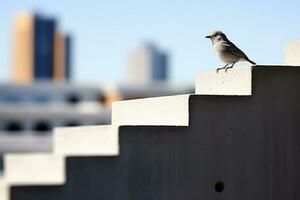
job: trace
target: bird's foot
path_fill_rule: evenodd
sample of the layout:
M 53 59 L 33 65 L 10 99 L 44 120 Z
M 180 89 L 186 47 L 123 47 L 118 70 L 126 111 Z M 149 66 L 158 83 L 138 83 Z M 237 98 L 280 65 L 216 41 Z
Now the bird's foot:
M 234 66 L 230 66 L 225 68 L 225 73 L 227 73 L 228 69 L 234 68 L 232 67 Z
M 221 68 L 217 68 L 216 71 L 218 74 L 220 70 L 225 69 L 227 68 L 225 67 L 219 67 Z
M 224 66 L 219 68 L 218 67 L 216 71 L 218 74 L 219 70 L 223 69 L 227 69 L 225 68 L 229 65 L 227 64 Z

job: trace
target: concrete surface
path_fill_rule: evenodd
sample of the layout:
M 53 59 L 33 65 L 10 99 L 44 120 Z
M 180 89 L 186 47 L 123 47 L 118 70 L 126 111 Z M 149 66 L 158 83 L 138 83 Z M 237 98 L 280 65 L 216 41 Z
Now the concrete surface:
M 296 41 L 292 41 L 286 44 L 285 47 L 285 64 L 288 65 L 296 65 L 300 66 L 300 40 Z
M 60 185 L 65 183 L 65 159 L 61 156 L 56 156 L 51 154 L 41 153 L 32 153 L 28 154 L 8 154 L 4 155 L 4 180 L 10 185 Z
M 196 80 L 195 93 L 199 95 L 252 95 L 252 67 L 250 66 L 248 67 L 236 68 L 232 68 L 225 72 L 225 70 L 220 70 L 217 74 L 216 70 L 210 72 L 206 72 L 200 73 L 196 75 Z
M 9 188 L 7 184 L 3 179 L 4 178 L 0 178 L 0 199 L 3 200 L 8 200 L 10 199 L 9 192 Z
M 142 99 L 114 102 L 112 106 L 112 125 L 144 125 L 151 126 L 149 125 L 164 126 L 189 126 L 189 101 L 190 95 L 177 95 L 175 96 L 160 97 L 152 98 Z
M 61 128 L 56 128 L 54 131 L 54 152 L 56 155 L 69 156 L 114 156 L 119 154 L 119 146 L 118 131 L 118 127 L 112 126 L 79 126 L 81 127 Z

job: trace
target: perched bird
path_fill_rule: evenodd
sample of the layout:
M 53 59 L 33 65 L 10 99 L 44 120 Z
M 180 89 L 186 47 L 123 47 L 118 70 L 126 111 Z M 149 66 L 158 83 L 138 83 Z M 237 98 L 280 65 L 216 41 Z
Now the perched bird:
M 241 50 L 229 40 L 228 39 L 224 33 L 220 31 L 214 31 L 214 32 L 207 36 L 205 37 L 211 39 L 212 43 L 213 43 L 213 47 L 215 51 L 219 57 L 226 65 L 223 67 L 217 69 L 217 72 L 222 69 L 226 69 L 225 70 L 226 73 L 228 69 L 233 67 L 236 62 L 242 61 L 246 61 L 254 65 L 256 65 L 256 63 L 250 60 L 245 53 Z M 229 64 L 233 64 L 231 66 L 227 67 Z

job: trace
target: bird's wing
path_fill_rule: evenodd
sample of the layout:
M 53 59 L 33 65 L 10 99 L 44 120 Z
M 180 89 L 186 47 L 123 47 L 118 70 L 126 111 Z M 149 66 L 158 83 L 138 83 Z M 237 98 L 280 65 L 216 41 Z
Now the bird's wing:
M 227 51 L 232 54 L 236 56 L 237 57 L 242 58 L 246 60 L 248 60 L 248 59 L 247 55 L 234 44 L 232 42 L 228 41 L 226 47 L 226 51 Z

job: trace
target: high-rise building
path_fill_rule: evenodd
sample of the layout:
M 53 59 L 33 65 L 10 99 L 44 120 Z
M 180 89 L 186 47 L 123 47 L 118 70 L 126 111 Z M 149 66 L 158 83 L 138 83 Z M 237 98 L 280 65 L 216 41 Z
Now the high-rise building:
M 39 14 L 29 13 L 25 12 L 18 15 L 15 20 L 14 29 L 14 41 L 13 64 L 13 79 L 15 83 L 29 83 L 33 81 L 53 81 L 51 80 L 59 81 L 63 81 L 70 78 L 69 70 L 70 72 L 70 44 L 71 42 L 69 37 L 64 35 L 56 29 L 56 20 L 53 18 L 45 17 Z
M 57 31 L 55 35 L 55 40 L 54 69 L 54 79 L 55 81 L 59 81 L 70 80 L 71 74 L 71 50 L 72 46 L 71 41 L 71 36 L 69 35 L 64 35 L 61 33 Z
M 163 82 L 167 80 L 168 76 L 168 55 L 164 52 L 161 51 L 151 43 L 146 43 L 141 45 L 130 55 L 128 64 L 127 73 L 127 81 L 130 83 L 137 83 L 148 84 L 154 82 Z
M 65 38 L 65 76 L 67 80 L 70 80 L 71 79 L 72 71 L 72 48 L 73 50 L 72 41 L 72 37 L 70 35 L 66 35 Z
M 34 78 L 34 15 L 27 13 L 20 13 L 16 18 L 14 22 L 14 26 L 13 33 L 14 37 L 13 58 L 13 79 L 15 82 L 22 83 L 31 82 Z

